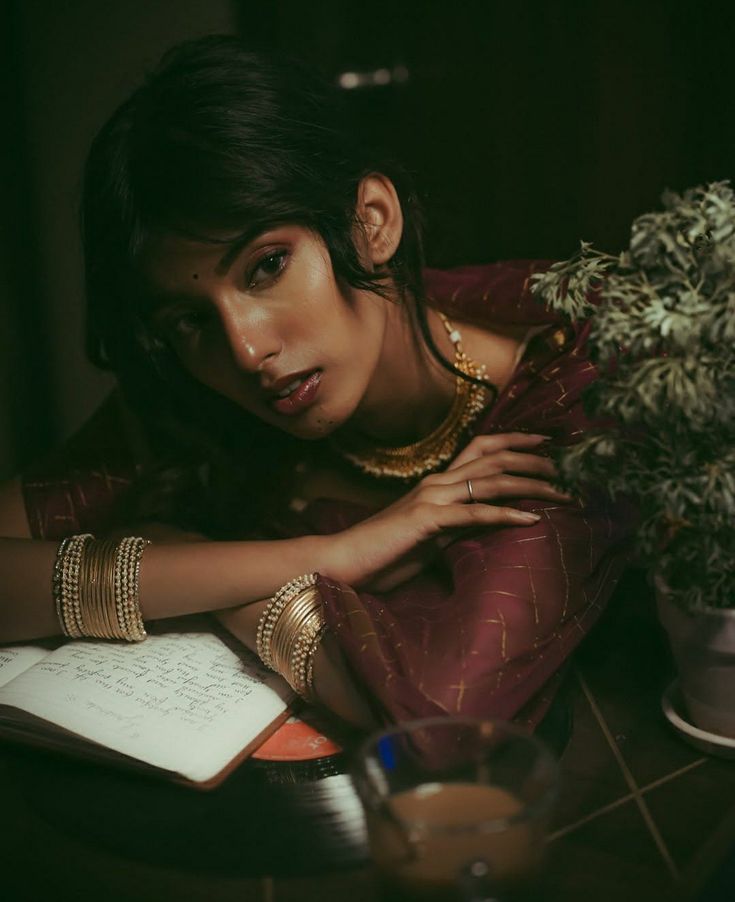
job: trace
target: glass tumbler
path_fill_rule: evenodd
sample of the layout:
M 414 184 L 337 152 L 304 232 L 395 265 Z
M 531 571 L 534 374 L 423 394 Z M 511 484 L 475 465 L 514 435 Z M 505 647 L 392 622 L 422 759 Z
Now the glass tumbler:
M 360 746 L 353 763 L 353 780 L 364 807 L 371 852 L 385 900 L 443 900 L 535 899 L 546 831 L 559 781 L 557 762 L 543 743 L 518 727 L 501 721 L 446 717 L 406 722 L 371 736 Z

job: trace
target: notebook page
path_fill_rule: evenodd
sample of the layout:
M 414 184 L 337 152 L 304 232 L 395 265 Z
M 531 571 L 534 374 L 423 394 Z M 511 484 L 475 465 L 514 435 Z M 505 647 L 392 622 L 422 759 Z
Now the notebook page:
M 0 704 L 15 706 L 91 740 L 152 765 L 177 772 L 194 781 L 202 782 L 217 774 L 286 708 L 292 691 L 279 676 L 264 668 L 255 656 L 243 651 L 245 661 L 214 635 L 206 632 L 174 632 L 151 636 L 143 643 L 125 644 L 77 640 L 59 648 L 0 691 Z
M 49 649 L 36 646 L 13 646 L 0 648 L 0 688 L 8 682 L 50 654 Z

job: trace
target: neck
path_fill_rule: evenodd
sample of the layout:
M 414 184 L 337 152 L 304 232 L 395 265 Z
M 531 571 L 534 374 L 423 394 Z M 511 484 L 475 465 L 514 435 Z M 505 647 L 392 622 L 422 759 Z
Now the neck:
M 349 433 L 352 438 L 394 447 L 412 443 L 430 434 L 447 415 L 455 395 L 455 377 L 435 360 L 423 341 L 417 342 L 403 304 L 388 304 L 385 336 L 379 362 L 369 388 L 360 406 L 350 420 Z M 455 350 L 436 311 L 428 307 L 427 319 L 435 344 L 448 361 L 454 362 Z

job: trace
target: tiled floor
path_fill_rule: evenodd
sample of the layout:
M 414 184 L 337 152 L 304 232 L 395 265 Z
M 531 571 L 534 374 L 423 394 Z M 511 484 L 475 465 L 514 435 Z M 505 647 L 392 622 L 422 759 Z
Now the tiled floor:
M 639 574 L 633 573 L 620 588 L 613 607 L 578 656 L 575 674 L 575 731 L 563 760 L 565 787 L 549 847 L 548 899 L 585 898 L 585 892 L 597 900 L 632 898 L 668 900 L 691 892 L 697 881 L 697 859 L 707 854 L 708 843 L 735 807 L 735 764 L 704 756 L 678 739 L 660 713 L 660 694 L 674 673 L 665 638 L 657 621 L 652 598 Z M 590 781 L 595 789 L 584 790 Z
M 566 687 L 574 715 L 574 729 L 562 759 L 563 788 L 550 833 L 546 870 L 539 902 L 671 902 L 682 899 L 705 902 L 700 889 L 735 843 L 735 763 L 702 756 L 671 732 L 659 710 L 660 693 L 673 673 L 665 639 L 655 616 L 651 596 L 640 574 L 634 572 L 623 581 L 603 621 L 581 650 Z M 378 897 L 369 868 L 360 868 L 305 878 L 239 878 L 161 868 L 93 847 L 45 821 L 13 783 L 13 772 L 0 761 L 4 811 L 0 831 L 0 895 L 9 902 L 55 899 L 156 902 L 178 899 L 214 902 L 374 902 Z M 735 874 L 722 894 L 707 894 L 706 902 L 735 900 Z M 244 816 L 267 816 L 267 812 L 244 812 Z

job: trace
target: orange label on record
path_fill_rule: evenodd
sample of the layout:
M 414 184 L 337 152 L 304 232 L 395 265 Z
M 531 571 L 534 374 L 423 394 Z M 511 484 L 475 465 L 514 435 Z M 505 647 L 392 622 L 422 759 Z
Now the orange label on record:
M 277 729 L 251 756 L 256 759 L 270 761 L 306 761 L 333 755 L 342 751 L 341 747 L 316 727 L 296 716 L 292 716 Z

